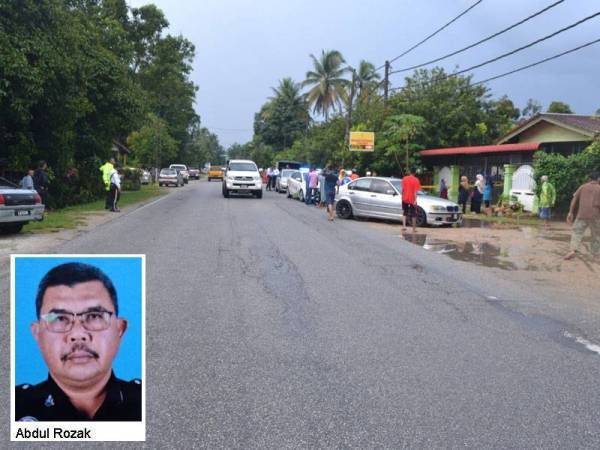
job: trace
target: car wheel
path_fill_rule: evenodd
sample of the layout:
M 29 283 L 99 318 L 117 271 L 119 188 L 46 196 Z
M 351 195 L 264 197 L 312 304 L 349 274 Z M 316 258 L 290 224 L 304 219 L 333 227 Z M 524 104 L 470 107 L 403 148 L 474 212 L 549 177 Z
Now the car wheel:
M 304 191 L 300 190 L 298 192 L 298 200 L 303 201 L 304 195 L 303 196 L 303 192 Z
M 256 192 L 255 196 L 257 197 L 255 198 L 261 199 L 262 197 L 262 190 L 257 192 Z
M 8 224 L 4 225 L 0 228 L 0 232 L 1 231 L 7 234 L 13 234 L 19 233 L 25 224 L 26 223 L 14 223 L 12 224 Z
M 420 207 L 417 207 L 417 218 L 416 223 L 418 227 L 423 227 L 427 225 L 427 219 L 425 211 Z
M 225 198 L 229 198 L 229 192 L 227 188 L 223 188 L 222 193 L 223 191 L 223 195 Z
M 336 208 L 336 212 L 337 216 L 343 219 L 348 219 L 352 218 L 353 213 L 352 212 L 352 208 L 351 204 L 347 201 L 341 201 L 337 203 Z
M 212 181 L 211 180 L 210 176 L 208 179 L 208 182 Z
M 287 191 L 287 198 L 291 198 L 292 197 L 289 191 L 289 188 Z

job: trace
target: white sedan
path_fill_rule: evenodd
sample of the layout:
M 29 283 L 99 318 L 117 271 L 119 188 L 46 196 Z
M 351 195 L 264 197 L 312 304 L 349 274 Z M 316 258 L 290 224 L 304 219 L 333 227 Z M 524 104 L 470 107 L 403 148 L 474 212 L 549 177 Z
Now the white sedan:
M 303 178 L 303 175 L 301 171 L 294 171 L 287 177 L 287 198 L 295 198 L 299 200 L 304 201 L 306 190 L 306 184 Z

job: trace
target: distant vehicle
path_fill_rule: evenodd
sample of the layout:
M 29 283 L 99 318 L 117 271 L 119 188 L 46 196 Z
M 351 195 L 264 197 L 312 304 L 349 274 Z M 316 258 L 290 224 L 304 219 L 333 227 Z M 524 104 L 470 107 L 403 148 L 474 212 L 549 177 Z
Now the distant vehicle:
M 140 178 L 140 183 L 143 184 L 148 184 L 152 181 L 152 177 L 149 171 L 145 170 L 142 170 L 142 174 Z
M 42 203 L 41 197 L 35 190 L 21 189 L 7 180 L 0 178 L 0 231 L 6 233 L 19 233 L 24 225 L 33 220 L 43 220 L 43 216 L 45 207 Z
M 276 162 L 276 167 L 280 172 L 285 169 L 290 169 L 299 170 L 302 166 L 303 165 L 301 162 L 289 160 L 281 160 Z
M 295 198 L 299 200 L 304 201 L 305 197 L 306 189 L 305 183 L 302 172 L 298 170 L 294 170 L 287 178 L 287 198 Z
M 257 165 L 252 160 L 229 160 L 227 163 L 222 184 L 222 193 L 225 198 L 229 197 L 231 193 L 250 193 L 258 198 L 262 198 L 262 179 L 259 173 Z
M 178 170 L 182 173 L 183 179 L 186 184 L 189 182 L 189 173 L 186 165 L 182 164 L 170 164 L 169 168 Z
M 182 172 L 173 168 L 163 168 L 160 172 L 158 180 L 159 186 L 163 186 L 173 185 L 176 187 L 183 186 L 184 182 Z
M 294 172 L 298 170 L 296 169 L 282 169 L 279 177 L 277 177 L 275 188 L 276 192 L 280 193 L 284 193 L 287 191 L 287 187 L 288 177 Z
M 188 168 L 189 176 L 190 180 L 191 179 L 199 180 L 200 176 L 200 170 L 197 168 L 190 168 L 192 167 Z
M 215 179 L 223 180 L 224 168 L 221 166 L 210 166 L 209 170 L 208 171 L 208 181 L 212 181 L 210 180 Z
M 402 180 L 397 178 L 377 177 L 364 177 L 340 187 L 336 199 L 336 213 L 341 218 L 348 219 L 354 217 L 369 217 L 401 221 L 403 216 L 402 205 Z M 417 194 L 417 226 L 421 227 L 427 225 L 450 225 L 462 222 L 462 212 L 457 204 L 449 200 L 427 195 L 420 190 Z

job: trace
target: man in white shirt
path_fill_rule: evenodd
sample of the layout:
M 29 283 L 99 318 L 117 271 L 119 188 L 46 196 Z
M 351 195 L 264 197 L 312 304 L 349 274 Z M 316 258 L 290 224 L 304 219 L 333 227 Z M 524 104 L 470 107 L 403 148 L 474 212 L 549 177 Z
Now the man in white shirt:
M 117 206 L 118 201 L 120 197 L 121 187 L 121 181 L 120 176 L 117 169 L 119 166 L 115 167 L 110 173 L 110 204 L 112 212 L 120 212 L 120 210 Z

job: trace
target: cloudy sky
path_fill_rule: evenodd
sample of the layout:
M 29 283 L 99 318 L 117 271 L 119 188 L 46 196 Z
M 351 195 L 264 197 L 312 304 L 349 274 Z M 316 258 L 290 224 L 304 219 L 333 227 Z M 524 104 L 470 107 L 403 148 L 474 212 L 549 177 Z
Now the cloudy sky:
M 319 54 L 323 48 L 340 50 L 350 65 L 357 66 L 362 58 L 378 66 L 394 58 L 473 4 L 475 0 L 255 0 L 128 0 L 133 7 L 154 2 L 165 14 L 170 23 L 169 33 L 182 35 L 195 44 L 196 56 L 192 78 L 199 87 L 196 108 L 203 124 L 218 135 L 222 145 L 228 146 L 235 142 L 243 143 L 251 139 L 254 114 L 272 93 L 271 89 L 285 76 L 300 82 L 311 67 L 309 54 Z M 593 114 L 600 106 L 600 42 L 582 50 L 522 72 L 487 83 L 494 98 L 507 94 L 521 109 L 530 97 L 540 101 L 545 109 L 553 99 L 568 103 L 577 114 Z M 392 71 L 433 59 L 477 41 L 510 25 L 558 0 L 484 0 L 467 14 L 436 36 L 392 64 Z M 566 0 L 544 14 L 493 40 L 437 64 L 448 70 L 467 68 L 538 39 L 600 11 L 599 0 Z M 522 52 L 473 71 L 473 81 L 482 80 L 559 53 L 600 38 L 600 15 L 580 25 Z M 392 87 L 403 86 L 403 73 L 391 76 Z

